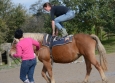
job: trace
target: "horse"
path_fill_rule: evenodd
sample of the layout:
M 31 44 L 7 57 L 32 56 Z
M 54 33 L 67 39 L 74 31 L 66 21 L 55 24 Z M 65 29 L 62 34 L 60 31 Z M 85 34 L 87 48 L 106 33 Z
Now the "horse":
M 73 35 L 72 40 L 72 42 L 62 45 L 53 46 L 51 50 L 49 47 L 42 45 L 44 34 L 36 33 L 37 34 L 33 33 L 24 33 L 24 37 L 31 37 L 36 40 L 40 42 L 40 47 L 39 51 L 36 52 L 37 57 L 38 55 L 39 62 L 40 60 L 43 64 L 42 72 L 41 73 L 44 78 L 47 82 L 48 83 L 55 83 L 54 74 L 53 76 L 53 71 L 52 67 L 54 62 L 57 63 L 68 63 L 72 62 L 76 60 L 81 56 L 83 56 L 86 64 L 86 74 L 85 78 L 83 82 L 86 83 L 88 82 L 88 79 L 90 75 L 91 69 L 92 71 L 92 66 L 90 65 L 94 65 L 96 69 L 97 69 L 100 74 L 101 78 L 103 82 L 107 83 L 107 79 L 104 72 L 107 71 L 107 64 L 106 55 L 106 51 L 103 45 L 97 36 L 93 34 L 91 35 L 81 33 Z M 95 55 L 96 47 L 100 56 L 100 65 L 96 58 Z M 15 51 L 15 45 L 14 40 L 12 45 L 11 52 L 11 53 Z M 45 74 L 48 73 L 48 75 Z

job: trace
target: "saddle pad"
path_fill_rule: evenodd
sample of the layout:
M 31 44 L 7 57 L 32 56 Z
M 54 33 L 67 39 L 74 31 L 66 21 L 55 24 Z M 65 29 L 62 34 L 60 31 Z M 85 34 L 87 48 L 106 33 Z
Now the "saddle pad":
M 52 43 L 52 48 L 54 46 L 68 44 L 66 43 L 72 42 L 72 39 L 73 35 L 68 35 L 68 36 L 61 38 L 58 40 L 54 40 Z
M 73 35 L 69 35 L 65 37 L 63 37 L 57 40 L 57 36 L 55 37 L 50 36 L 52 35 L 47 34 L 44 36 L 43 45 L 51 48 L 54 46 L 68 44 L 66 43 L 72 42 L 72 39 Z
M 43 45 L 49 47 L 50 45 L 50 41 L 51 43 L 52 36 L 48 34 L 45 34 L 43 40 Z

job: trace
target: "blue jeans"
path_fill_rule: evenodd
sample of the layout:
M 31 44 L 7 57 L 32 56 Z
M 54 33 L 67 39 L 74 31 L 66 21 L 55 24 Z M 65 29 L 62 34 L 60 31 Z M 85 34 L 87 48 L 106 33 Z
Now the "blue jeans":
M 35 67 L 37 63 L 36 58 L 29 60 L 23 60 L 21 64 L 20 73 L 20 78 L 23 82 L 28 79 L 30 82 L 34 82 L 34 77 L 33 79 L 34 71 Z M 27 79 L 26 77 L 27 75 Z
M 70 10 L 65 14 L 55 18 L 54 21 L 55 21 L 55 25 L 60 31 L 62 27 L 63 28 L 64 28 L 62 24 L 62 22 L 67 21 L 75 17 L 75 12 L 71 10 Z

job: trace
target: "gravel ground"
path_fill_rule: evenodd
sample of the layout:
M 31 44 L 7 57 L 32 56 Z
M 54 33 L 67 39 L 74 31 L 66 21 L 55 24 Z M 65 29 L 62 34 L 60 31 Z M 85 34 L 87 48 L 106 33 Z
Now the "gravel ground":
M 62 64 L 54 63 L 53 68 L 54 77 L 56 82 L 57 83 L 82 83 L 82 82 L 84 79 L 86 72 L 86 67 L 84 62 L 80 63 L 78 63 Z M 0 70 L 0 83 L 22 83 L 22 82 L 19 78 L 19 76 L 20 66 L 17 66 L 13 68 L 9 68 Z M 105 73 L 107 77 L 108 81 L 108 83 L 115 83 L 115 53 L 111 53 L 113 54 L 107 54 L 108 67 L 108 71 L 106 72 Z M 41 77 L 42 63 L 38 62 L 37 66 L 36 67 L 34 76 L 35 82 L 36 83 L 46 83 L 46 82 L 42 76 Z M 97 70 L 96 70 L 94 66 L 93 67 L 93 68 L 91 72 L 90 78 L 89 79 L 89 83 L 102 83 L 102 81 L 100 75 Z M 97 58 L 98 60 L 98 56 L 96 56 Z

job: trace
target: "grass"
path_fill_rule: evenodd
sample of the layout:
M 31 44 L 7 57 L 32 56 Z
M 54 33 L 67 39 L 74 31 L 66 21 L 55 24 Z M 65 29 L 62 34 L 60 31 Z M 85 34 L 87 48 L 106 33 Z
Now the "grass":
M 0 70 L 5 69 L 15 68 L 16 66 L 20 66 L 21 63 L 17 60 L 15 58 L 15 63 L 14 60 L 11 64 L 13 65 L 9 66 L 8 64 L 4 64 L 3 62 L 3 65 L 0 65 Z
M 115 52 L 115 38 L 112 38 L 108 40 L 103 40 L 102 43 L 104 46 L 107 52 L 108 53 L 106 54 Z
M 4 69 L 8 69 L 16 67 L 14 65 L 10 66 L 6 65 L 0 65 L 0 70 Z

